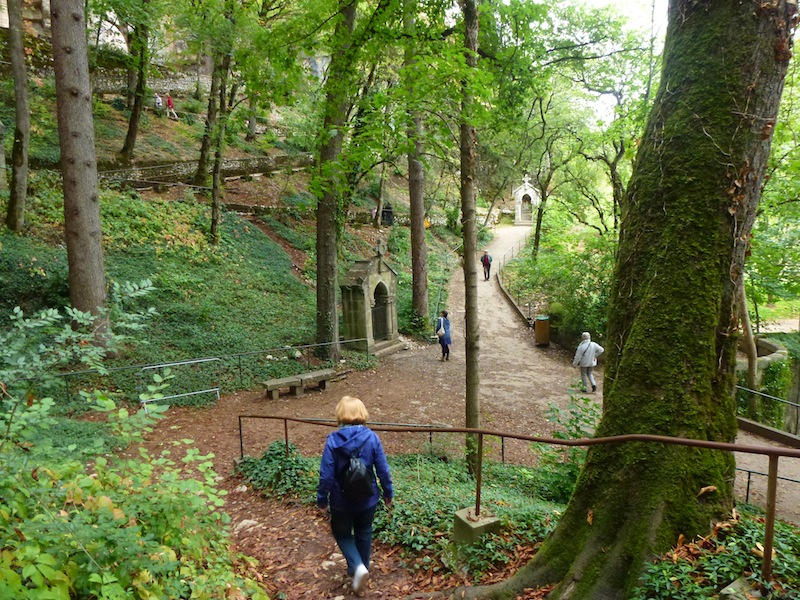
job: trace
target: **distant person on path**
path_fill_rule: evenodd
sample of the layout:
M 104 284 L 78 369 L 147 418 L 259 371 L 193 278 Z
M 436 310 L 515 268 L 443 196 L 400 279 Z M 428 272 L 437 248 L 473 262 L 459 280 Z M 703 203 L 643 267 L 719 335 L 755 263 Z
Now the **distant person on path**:
M 158 93 L 154 93 L 154 109 L 156 114 L 160 116 L 162 113 L 163 106 L 163 102 L 161 97 Z
M 176 120 L 178 120 L 178 116 L 175 110 L 174 102 L 172 96 L 168 92 L 167 97 L 167 116 Z
M 596 383 L 593 372 L 594 368 L 597 364 L 597 357 L 604 353 L 604 348 L 591 340 L 590 332 L 582 332 L 582 340 L 578 346 L 572 363 L 573 367 L 580 367 L 582 386 L 581 391 L 586 393 L 590 384 L 591 386 L 591 391 L 596 393 Z
M 322 455 L 316 505 L 321 509 L 330 508 L 330 521 L 332 533 L 347 563 L 347 574 L 352 577 L 352 587 L 357 596 L 362 596 L 368 587 L 370 559 L 374 517 L 381 495 L 375 479 L 376 472 L 385 505 L 391 506 L 394 493 L 389 468 L 381 442 L 377 435 L 365 425 L 370 416 L 361 399 L 344 395 L 336 406 L 335 415 L 339 428 L 328 435 Z M 372 494 L 362 500 L 353 500 L 346 498 L 339 480 L 348 467 L 352 456 L 359 456 L 367 470 L 372 482 Z
M 484 250 L 484 253 L 480 260 L 483 266 L 484 275 L 486 280 L 490 280 L 490 271 L 492 262 L 492 258 L 488 251 L 489 250 Z
M 447 311 L 443 310 L 440 317 L 437 320 L 435 331 L 441 346 L 442 354 L 441 361 L 449 361 L 450 350 L 449 347 L 452 342 L 451 339 L 451 325 L 449 320 Z

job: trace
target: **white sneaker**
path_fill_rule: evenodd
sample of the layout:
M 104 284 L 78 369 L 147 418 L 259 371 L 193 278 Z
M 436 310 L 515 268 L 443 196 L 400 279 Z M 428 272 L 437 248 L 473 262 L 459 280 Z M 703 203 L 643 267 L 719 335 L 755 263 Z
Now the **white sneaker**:
M 355 570 L 352 583 L 353 590 L 357 596 L 363 596 L 363 595 L 367 588 L 369 580 L 369 572 L 365 566 L 361 563 Z

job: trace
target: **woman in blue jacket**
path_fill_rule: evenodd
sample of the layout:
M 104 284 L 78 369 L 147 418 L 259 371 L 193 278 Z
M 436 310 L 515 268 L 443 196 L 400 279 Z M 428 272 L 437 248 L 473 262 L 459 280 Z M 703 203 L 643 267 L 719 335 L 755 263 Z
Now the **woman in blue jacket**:
M 449 320 L 447 311 L 443 310 L 440 317 L 437 320 L 435 332 L 438 337 L 442 352 L 441 361 L 449 361 L 450 348 L 449 347 L 452 342 L 451 337 L 451 325 Z
M 316 505 L 321 509 L 330 508 L 330 518 L 332 533 L 347 562 L 347 574 L 353 577 L 352 586 L 355 593 L 361 597 L 368 586 L 372 535 L 374 517 L 381 495 L 375 480 L 375 472 L 380 483 L 384 503 L 390 507 L 394 494 L 389 468 L 381 442 L 377 435 L 365 425 L 369 417 L 368 411 L 360 399 L 345 395 L 338 403 L 335 413 L 340 428 L 328 435 L 322 455 Z M 360 455 L 361 459 L 372 478 L 372 494 L 364 499 L 356 502 L 346 499 L 336 477 L 347 469 L 352 455 Z

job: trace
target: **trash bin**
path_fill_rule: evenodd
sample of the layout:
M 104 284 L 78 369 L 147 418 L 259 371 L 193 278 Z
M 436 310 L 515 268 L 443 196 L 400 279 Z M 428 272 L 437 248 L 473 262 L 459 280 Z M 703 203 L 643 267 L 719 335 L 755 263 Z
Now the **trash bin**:
M 535 344 L 538 346 L 549 346 L 550 342 L 549 320 L 549 316 L 537 316 L 534 324 Z

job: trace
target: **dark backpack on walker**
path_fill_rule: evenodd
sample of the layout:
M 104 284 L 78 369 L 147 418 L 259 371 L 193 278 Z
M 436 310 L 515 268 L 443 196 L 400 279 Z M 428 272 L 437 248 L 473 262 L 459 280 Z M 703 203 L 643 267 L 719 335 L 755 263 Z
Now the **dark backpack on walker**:
M 371 471 L 366 466 L 360 457 L 364 444 L 349 456 L 346 464 L 338 479 L 341 490 L 344 496 L 347 500 L 355 502 L 365 500 L 373 494 L 373 477 Z

